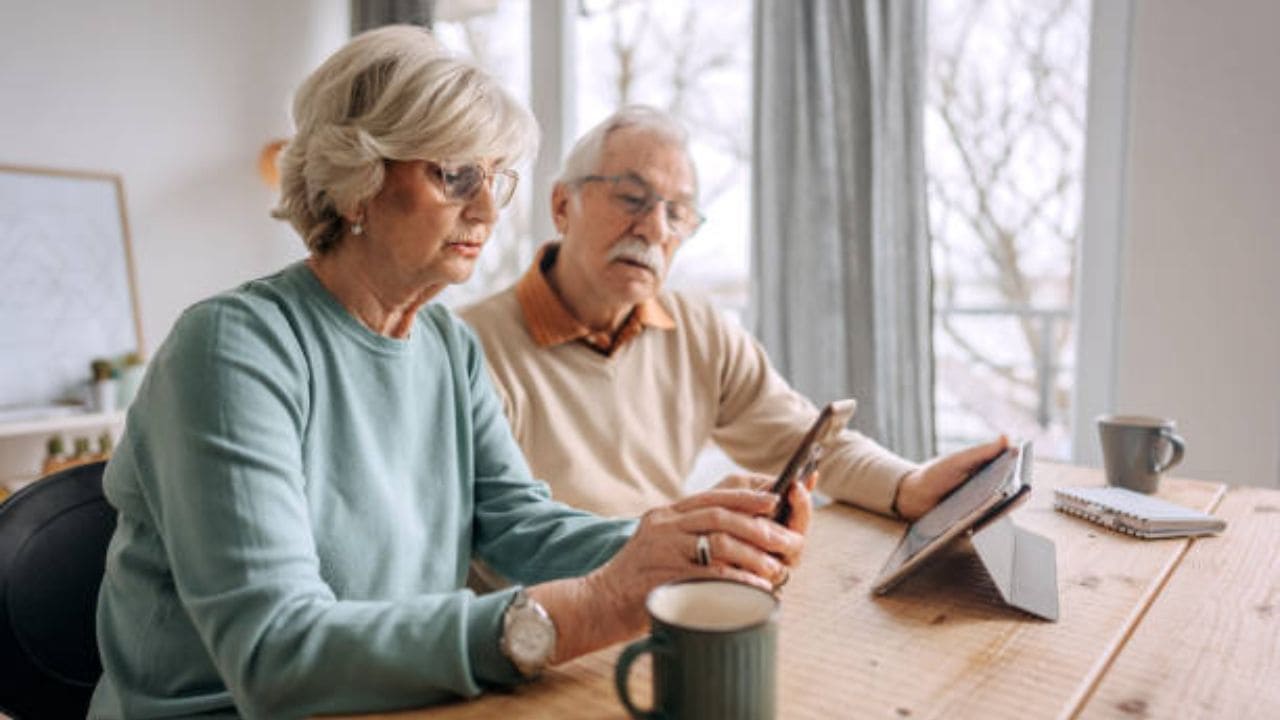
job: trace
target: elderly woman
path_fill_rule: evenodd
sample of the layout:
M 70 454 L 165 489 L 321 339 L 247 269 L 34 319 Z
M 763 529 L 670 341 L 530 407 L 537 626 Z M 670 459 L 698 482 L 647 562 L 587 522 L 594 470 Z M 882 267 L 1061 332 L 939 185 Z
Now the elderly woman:
M 283 198 L 276 215 L 289 220 L 307 242 L 309 259 L 188 309 L 158 352 L 105 478 L 106 494 L 120 513 L 100 597 L 98 629 L 104 672 L 93 699 L 91 716 L 142 718 L 229 714 L 274 718 L 419 706 L 535 677 L 541 668 L 613 643 L 643 630 L 643 596 L 658 583 L 686 577 L 723 577 L 767 587 L 782 581 L 801 550 L 810 505 L 803 487 L 791 497 L 800 511 L 789 529 L 766 520 L 777 498 L 749 490 L 716 490 L 649 513 L 638 521 L 599 518 L 552 502 L 544 485 L 532 479 L 503 418 L 476 339 L 446 308 L 426 303 L 447 285 L 467 280 L 517 177 L 508 167 L 531 149 L 536 128 L 531 116 L 480 70 L 444 54 L 425 31 L 395 26 L 360 35 L 323 64 L 300 88 L 293 109 L 298 132 L 283 157 Z M 473 555 L 521 585 L 479 597 L 462 586 Z

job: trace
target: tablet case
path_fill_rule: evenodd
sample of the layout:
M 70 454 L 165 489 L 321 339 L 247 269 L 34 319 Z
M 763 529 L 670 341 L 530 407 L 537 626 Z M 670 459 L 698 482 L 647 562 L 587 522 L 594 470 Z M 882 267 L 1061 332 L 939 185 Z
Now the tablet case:
M 1059 618 L 1058 590 L 1056 572 L 1056 549 L 1052 540 L 1017 526 L 1007 515 L 969 534 L 970 543 L 987 574 L 993 581 L 1005 603 L 1046 620 L 1055 621 Z
M 1019 493 L 998 508 L 994 517 L 977 521 L 975 527 L 946 544 L 951 544 L 963 537 L 1006 604 L 1043 619 L 1055 621 L 1060 617 L 1056 565 L 1056 547 L 1050 539 L 1020 527 L 1013 522 L 1009 513 L 1031 488 L 1031 467 L 1030 442 L 1021 446 L 1022 463 L 1019 468 L 1022 488 Z

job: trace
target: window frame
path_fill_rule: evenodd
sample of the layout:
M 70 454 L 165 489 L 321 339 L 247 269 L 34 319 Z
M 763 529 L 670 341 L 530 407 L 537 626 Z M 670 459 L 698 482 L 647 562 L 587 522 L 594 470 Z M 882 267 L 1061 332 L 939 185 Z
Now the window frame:
M 576 0 L 541 0 L 530 14 L 530 104 L 541 130 L 541 141 L 531 178 L 532 202 L 530 225 L 533 243 L 539 244 L 558 235 L 550 214 L 549 201 L 562 157 L 569 151 L 577 133 L 574 104 L 575 94 Z
M 1129 91 L 1134 0 L 1094 0 L 1091 11 L 1082 220 L 1083 225 L 1074 303 L 1077 322 L 1075 391 L 1072 400 L 1072 461 L 1098 467 L 1101 458 L 1094 428 L 1094 417 L 1114 410 L 1118 370 L 1119 320 L 1124 299 L 1125 232 L 1127 225 L 1127 190 Z

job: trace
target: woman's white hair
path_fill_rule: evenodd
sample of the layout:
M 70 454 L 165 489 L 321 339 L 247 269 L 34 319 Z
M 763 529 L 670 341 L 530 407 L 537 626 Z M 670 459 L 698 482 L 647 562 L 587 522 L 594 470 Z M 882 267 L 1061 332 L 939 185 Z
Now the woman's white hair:
M 695 193 L 697 186 L 697 173 L 690 153 L 688 132 L 682 124 L 670 114 L 648 105 L 635 104 L 623 106 L 592 128 L 577 141 L 564 160 L 557 182 L 570 186 L 585 177 L 598 172 L 608 136 L 616 131 L 628 128 L 636 128 L 652 134 L 680 149 L 687 161 L 694 180 Z
M 297 130 L 280 158 L 282 199 L 271 215 L 291 223 L 313 253 L 331 251 L 346 232 L 346 218 L 357 214 L 360 205 L 381 190 L 386 160 L 431 160 L 455 162 L 493 161 L 499 166 L 508 166 L 536 152 L 538 128 L 532 115 L 491 77 L 469 62 L 454 57 L 423 28 L 412 26 L 387 26 L 360 34 L 336 52 L 306 79 L 295 95 L 292 115 Z

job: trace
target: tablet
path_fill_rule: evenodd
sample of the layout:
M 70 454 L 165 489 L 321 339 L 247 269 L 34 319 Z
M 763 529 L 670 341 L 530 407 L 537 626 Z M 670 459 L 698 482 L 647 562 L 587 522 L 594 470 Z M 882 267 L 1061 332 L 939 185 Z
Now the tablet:
M 873 591 L 879 595 L 886 592 L 954 539 L 967 531 L 972 531 L 1012 510 L 1030 491 L 1031 442 L 1026 442 L 1016 446 L 1011 446 L 942 499 L 934 508 L 910 525 L 890 556 L 873 586 Z

